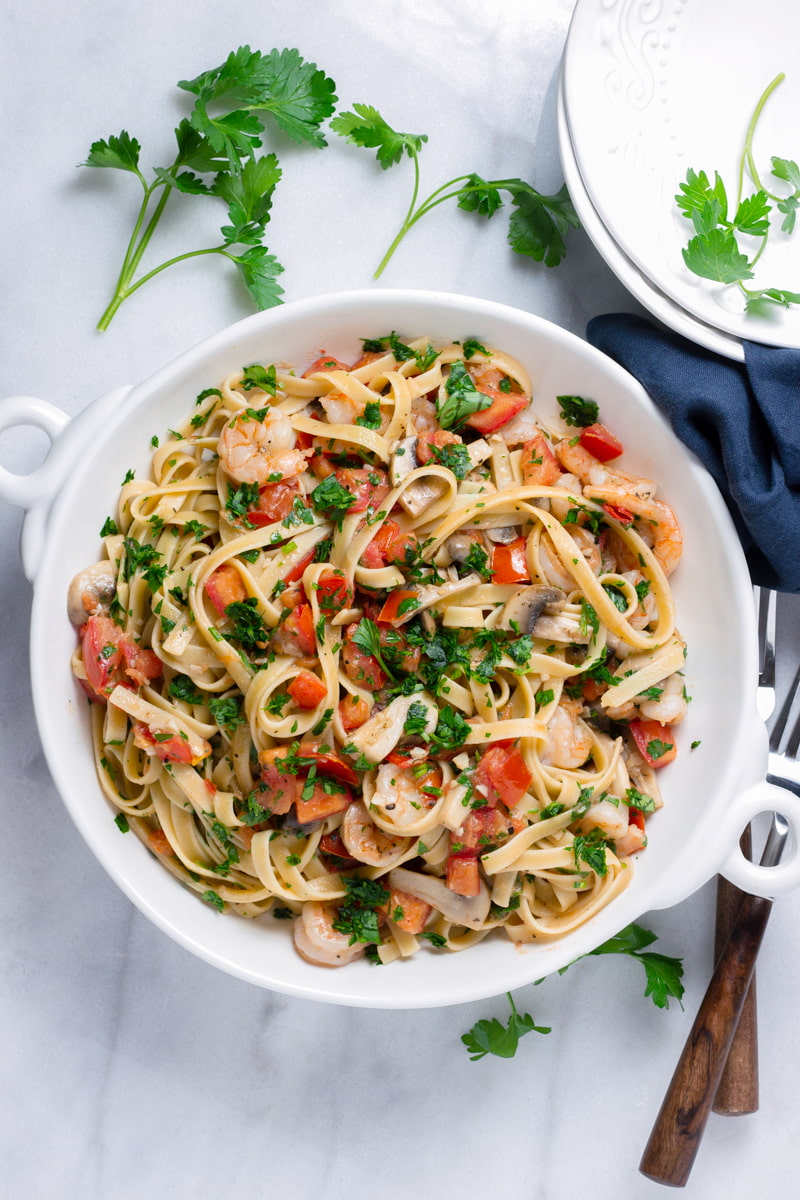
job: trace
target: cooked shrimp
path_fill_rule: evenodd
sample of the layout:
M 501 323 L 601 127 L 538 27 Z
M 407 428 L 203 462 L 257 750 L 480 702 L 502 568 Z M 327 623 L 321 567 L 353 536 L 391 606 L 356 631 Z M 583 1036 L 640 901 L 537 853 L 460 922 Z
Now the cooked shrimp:
M 642 596 L 636 609 L 628 619 L 631 626 L 636 629 L 644 629 L 654 618 L 656 611 L 656 601 L 653 592 L 649 590 Z M 623 577 L 630 581 L 634 588 L 645 579 L 640 571 L 627 571 L 623 573 Z
M 680 527 L 672 509 L 662 501 L 654 499 L 657 486 L 652 480 L 634 477 L 617 470 L 613 470 L 590 454 L 578 443 L 573 444 L 566 438 L 556 446 L 556 454 L 566 469 L 576 475 L 583 485 L 585 497 L 598 503 L 613 505 L 628 512 L 635 519 L 644 523 L 644 530 L 652 539 L 652 550 L 667 576 L 674 570 L 681 558 L 683 542 Z
M 673 725 L 679 723 L 687 714 L 688 708 L 683 677 L 676 672 L 665 679 L 660 686 L 662 690 L 660 696 L 656 699 L 638 702 L 638 707 L 641 714 L 645 719 L 658 721 L 663 724 Z
M 436 412 L 435 404 L 424 395 L 412 397 L 411 406 L 411 419 L 414 428 L 418 434 L 428 433 L 434 433 L 440 428 Z
M 339 391 L 334 391 L 320 397 L 319 402 L 324 410 L 329 423 L 350 425 L 355 424 L 357 418 L 363 413 L 365 405 L 347 396 Z
M 571 494 L 566 500 L 555 496 L 550 498 L 550 510 L 559 521 L 563 523 L 569 511 L 575 507 L 575 501 L 582 493 L 581 483 L 575 475 L 567 472 L 559 474 L 553 485 L 566 490 Z
M 362 801 L 352 801 L 344 813 L 340 830 L 340 835 L 350 856 L 367 865 L 377 867 L 388 867 L 399 861 L 409 844 L 409 839 L 399 836 L 393 836 L 380 830 L 373 820 Z
M 572 592 L 576 586 L 574 578 L 564 567 L 559 557 L 552 548 L 549 538 L 543 536 L 539 543 L 538 550 L 539 567 L 544 581 L 548 585 L 560 588 L 568 593 Z
M 301 956 L 314 965 L 333 967 L 345 965 L 363 953 L 366 945 L 356 942 L 351 945 L 349 935 L 335 930 L 333 924 L 338 910 L 333 906 L 313 901 L 308 901 L 303 904 L 302 912 L 295 922 L 293 932 L 295 945 Z
M 563 700 L 555 709 L 548 723 L 547 739 L 539 755 L 541 762 L 546 765 L 568 769 L 575 769 L 581 767 L 590 755 L 593 745 L 593 734 L 578 716 L 581 706 L 579 701 Z
M 621 471 L 613 469 L 590 454 L 581 444 L 570 439 L 564 439 L 555 445 L 555 453 L 565 470 L 578 478 L 584 488 L 614 487 L 627 494 L 647 498 L 654 496 L 657 489 L 656 483 L 648 479 L 635 477 Z
M 67 602 L 69 619 L 76 626 L 82 626 L 90 615 L 107 612 L 116 592 L 116 572 L 113 564 L 108 559 L 96 563 L 80 572 L 73 578 L 69 588 Z
M 628 809 L 617 797 L 602 799 L 592 803 L 581 822 L 580 828 L 583 833 L 587 833 L 594 828 L 599 828 L 605 836 L 613 840 L 623 837 L 626 833 L 628 828 Z
M 378 769 L 376 778 L 375 789 L 369 803 L 374 807 L 393 824 L 401 827 L 418 821 L 423 812 L 434 805 L 437 799 L 423 790 L 424 786 L 433 782 L 433 771 L 416 778 L 410 769 L 396 766 L 390 763 L 383 763 Z M 441 783 L 441 772 L 436 771 L 436 787 Z
M 602 562 L 601 551 L 596 537 L 586 528 L 576 525 L 570 531 L 572 536 L 585 560 L 594 574 L 598 574 L 601 570 Z
M 287 479 L 301 474 L 306 465 L 306 456 L 295 447 L 296 436 L 289 417 L 279 413 L 266 415 L 261 422 L 244 411 L 228 423 L 219 438 L 218 448 L 220 460 L 225 471 L 235 482 L 264 484 L 276 478 Z

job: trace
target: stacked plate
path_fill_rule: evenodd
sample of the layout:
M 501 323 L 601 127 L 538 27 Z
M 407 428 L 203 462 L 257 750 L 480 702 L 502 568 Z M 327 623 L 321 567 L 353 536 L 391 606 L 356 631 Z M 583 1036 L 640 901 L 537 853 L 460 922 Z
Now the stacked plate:
M 695 231 L 676 205 L 675 196 L 689 169 L 704 171 L 712 182 L 717 171 L 725 184 L 731 216 L 736 208 L 744 146 L 758 100 L 775 77 L 786 71 L 760 112 L 752 145 L 753 163 L 764 187 L 779 198 L 791 192 L 793 186 L 771 175 L 772 156 L 800 161 L 800 134 L 795 119 L 800 107 L 800 70 L 793 61 L 793 50 L 800 42 L 800 6 L 792 0 L 760 0 L 755 28 L 751 0 L 726 0 L 723 14 L 713 0 L 577 0 L 564 52 L 558 102 L 559 142 L 564 175 L 572 201 L 587 233 L 606 262 L 637 300 L 664 324 L 697 343 L 729 358 L 743 360 L 743 340 L 800 349 L 800 305 L 763 304 L 747 312 L 741 288 L 701 278 L 688 270 L 681 252 Z M 769 238 L 746 287 L 800 291 L 800 220 L 793 236 L 781 229 L 782 216 L 774 201 Z M 740 248 L 752 260 L 758 248 L 757 240 L 740 237 Z M 758 189 L 746 170 L 741 183 L 745 197 Z

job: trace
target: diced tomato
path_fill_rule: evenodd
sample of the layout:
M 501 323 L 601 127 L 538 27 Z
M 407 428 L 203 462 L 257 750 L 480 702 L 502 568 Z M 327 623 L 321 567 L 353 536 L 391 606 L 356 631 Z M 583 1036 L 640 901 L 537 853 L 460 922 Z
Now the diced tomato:
M 334 473 L 337 481 L 355 497 L 355 503 L 348 509 L 348 513 L 357 513 L 366 511 L 370 507 L 376 511 L 390 490 L 387 473 L 381 468 L 362 468 L 344 467 L 336 469 Z
M 438 430 L 432 433 L 427 432 L 417 436 L 416 449 L 417 459 L 420 465 L 425 465 L 436 457 L 431 447 L 440 449 L 446 445 L 462 444 L 462 439 L 457 435 L 445 430 Z
M 665 766 L 674 760 L 677 754 L 677 748 L 674 737 L 671 733 L 671 727 L 654 720 L 636 720 L 629 723 L 629 728 L 639 751 L 647 763 L 655 768 Z
M 348 733 L 364 724 L 369 719 L 370 707 L 363 698 L 352 694 L 347 694 L 339 701 L 338 710 L 343 730 Z
M 279 747 L 274 747 L 259 753 L 262 786 L 259 790 L 258 802 L 267 812 L 277 815 L 288 813 L 302 788 L 302 779 L 296 774 L 283 769 L 283 762 L 287 754 Z
M 472 849 L 451 852 L 448 857 L 446 865 L 446 886 L 455 893 L 467 897 L 472 897 L 478 895 L 480 891 L 480 876 L 476 851 Z
M 579 438 L 580 443 L 586 451 L 601 462 L 610 461 L 618 457 L 623 453 L 624 447 L 614 434 L 603 425 L 598 422 L 582 429 Z
M 480 786 L 487 795 L 490 805 L 495 805 L 499 799 L 510 810 L 527 791 L 533 777 L 519 748 L 515 746 L 509 748 L 493 745 L 481 757 L 475 769 L 474 780 L 476 786 Z
M 590 678 L 585 678 L 581 686 L 581 694 L 584 700 L 591 703 L 598 699 L 608 688 L 608 683 Z
M 416 935 L 422 932 L 432 911 L 432 906 L 426 902 L 408 893 L 398 889 L 392 889 L 387 907 L 387 915 L 399 928 L 410 934 Z
M 319 743 L 311 741 L 300 743 L 298 753 L 299 757 L 313 759 L 318 774 L 328 776 L 350 786 L 355 786 L 358 781 L 358 776 L 352 766 L 338 755 L 335 751 L 328 749 L 323 749 Z
M 411 768 L 417 760 L 411 755 L 410 751 L 406 751 L 394 749 L 386 756 L 386 761 L 398 767 L 405 768 Z
M 354 602 L 354 589 L 344 572 L 336 568 L 332 568 L 321 573 L 316 585 L 317 598 L 320 610 L 324 613 L 336 613 L 345 609 L 351 608 Z
M 297 478 L 290 480 L 283 480 L 267 484 L 259 489 L 259 502 L 257 507 L 247 511 L 247 520 L 256 527 L 263 527 L 280 520 L 287 516 L 293 507 L 295 498 L 301 495 L 301 486 Z
M 530 574 L 527 562 L 527 538 L 521 536 L 508 545 L 496 544 L 492 553 L 492 582 L 498 584 L 505 584 L 521 582 L 530 582 Z
M 99 699 L 109 695 L 115 684 L 114 674 L 122 659 L 122 653 L 119 645 L 120 629 L 111 619 L 103 615 L 95 614 L 90 617 L 83 628 L 82 641 L 83 662 L 89 686 Z
M 310 461 L 310 468 L 315 477 L 322 480 L 335 473 L 335 468 L 327 456 L 323 453 L 317 452 L 312 457 Z
M 509 423 L 516 415 L 528 406 L 530 398 L 522 393 L 506 392 L 486 384 L 476 383 L 477 390 L 490 397 L 492 402 L 488 407 L 473 414 L 467 418 L 466 424 L 484 434 L 492 433 Z
M 346 785 L 338 781 L 315 779 L 310 796 L 308 783 L 304 784 L 296 803 L 297 820 L 302 824 L 323 819 L 345 810 L 352 801 L 352 794 Z
M 273 637 L 273 646 L 281 653 L 301 658 L 314 656 L 316 652 L 316 643 L 311 606 L 306 603 L 300 603 L 289 611 L 286 617 L 277 628 Z
M 112 619 L 97 612 L 91 616 L 82 628 L 82 651 L 84 667 L 87 675 L 86 690 L 92 698 L 103 702 L 117 684 L 141 686 L 162 675 L 163 665 L 157 655 L 151 650 L 141 647 L 121 631 Z
M 248 594 L 241 576 L 235 566 L 231 563 L 225 563 L 214 571 L 206 581 L 205 586 L 206 593 L 219 614 L 224 616 L 226 608 L 232 603 L 246 600 Z
M 138 686 L 142 686 L 161 676 L 163 672 L 163 664 L 154 651 L 140 646 L 124 635 L 120 640 L 120 648 L 125 662 L 124 673 Z
M 287 688 L 289 694 L 300 708 L 307 709 L 314 709 L 324 700 L 327 694 L 327 687 L 314 673 L 302 669 Z
M 319 844 L 319 853 L 334 860 L 329 864 L 333 870 L 344 870 L 359 864 L 357 860 L 351 857 L 344 843 L 338 830 L 334 830 L 321 836 Z
M 336 370 L 350 371 L 349 366 L 332 355 L 323 353 L 320 357 L 315 360 L 303 373 L 303 378 L 306 378 L 313 374 Z
M 147 838 L 147 842 L 150 849 L 155 853 L 162 855 L 171 855 L 173 852 L 172 847 L 167 838 L 163 830 L 159 828 L 149 831 Z
M 627 526 L 632 524 L 634 518 L 632 512 L 624 507 L 608 502 L 601 506 L 608 515 L 623 525 Z
M 134 722 L 135 743 L 141 746 L 147 746 L 161 761 L 195 764 L 212 751 L 210 745 L 202 739 L 203 748 L 207 747 L 204 754 L 195 755 L 187 738 L 178 734 L 161 732 L 155 733 L 146 725 L 140 722 Z
M 364 566 L 371 568 L 380 568 L 389 563 L 402 563 L 417 550 L 417 537 L 412 531 L 402 531 L 397 523 L 390 519 L 385 521 L 362 553 L 361 562 Z
M 523 446 L 521 462 L 522 479 L 525 484 L 537 484 L 545 486 L 553 486 L 561 476 L 562 469 L 552 450 L 548 441 L 543 434 L 538 434 Z
M 644 832 L 645 828 L 645 813 L 640 809 L 629 807 L 628 812 L 628 821 L 629 827 L 633 826 Z
M 291 568 L 286 573 L 283 578 L 287 584 L 298 582 L 301 578 L 307 566 L 314 561 L 315 555 L 315 549 L 313 549 L 304 556 Z
M 341 651 L 341 659 L 344 670 L 349 679 L 362 685 L 369 690 L 377 690 L 387 682 L 387 676 L 374 656 L 365 652 L 353 642 L 352 638 L 358 627 L 358 623 L 353 623 L 347 627 Z
M 398 620 L 402 620 L 410 612 L 415 611 L 415 607 L 409 605 L 401 614 L 400 608 L 406 601 L 415 600 L 418 608 L 418 598 L 415 592 L 401 588 L 397 588 L 389 594 L 378 615 L 377 621 L 392 624 Z
M 471 809 L 454 839 L 466 849 L 477 849 L 482 853 L 492 845 L 506 840 L 522 829 L 526 823 L 522 818 L 514 817 L 497 807 L 486 807 Z

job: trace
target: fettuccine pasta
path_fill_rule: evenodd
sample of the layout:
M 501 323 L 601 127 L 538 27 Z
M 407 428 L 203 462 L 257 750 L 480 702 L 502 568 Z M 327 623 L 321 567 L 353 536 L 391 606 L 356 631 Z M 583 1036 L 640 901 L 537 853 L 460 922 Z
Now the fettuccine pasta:
M 385 963 L 430 947 L 460 951 L 498 930 L 519 944 L 557 938 L 586 922 L 627 886 L 633 857 L 646 846 L 645 815 L 661 805 L 656 772 L 676 755 L 674 727 L 685 715 L 684 655 L 668 580 L 681 556 L 681 528 L 651 482 L 617 469 L 623 446 L 600 422 L 593 400 L 559 396 L 564 424 L 546 424 L 537 415 L 525 366 L 473 340 L 435 347 L 424 336 L 404 343 L 395 334 L 365 342 L 362 358 L 349 366 L 325 354 L 303 370 L 278 363 L 250 364 L 202 393 L 182 424 L 155 438 L 149 478 L 128 477 L 102 533 L 104 556 L 74 579 L 69 596 L 70 617 L 81 631 L 72 670 L 90 697 L 98 777 L 122 831 L 133 830 L 176 878 L 216 908 L 250 918 L 292 920 L 296 949 L 313 964 L 341 966 L 367 951 Z

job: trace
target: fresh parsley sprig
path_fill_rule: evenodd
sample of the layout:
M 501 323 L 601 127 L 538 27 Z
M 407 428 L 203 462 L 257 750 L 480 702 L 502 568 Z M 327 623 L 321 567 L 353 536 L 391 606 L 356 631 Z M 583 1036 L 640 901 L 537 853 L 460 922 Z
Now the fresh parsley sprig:
M 750 121 L 740 162 L 735 206 L 731 209 L 726 187 L 718 172 L 714 173 L 713 184 L 705 171 L 689 170 L 674 199 L 681 213 L 692 225 L 694 234 L 682 250 L 683 260 L 688 269 L 700 277 L 728 285 L 737 285 L 743 293 L 746 311 L 756 311 L 764 306 L 800 304 L 800 293 L 780 288 L 750 288 L 745 282 L 754 278 L 754 268 L 766 248 L 770 234 L 773 205 L 783 214 L 782 230 L 789 235 L 794 230 L 797 210 L 800 205 L 800 168 L 795 161 L 773 156 L 771 175 L 789 185 L 792 191 L 783 197 L 771 191 L 761 182 L 753 152 L 753 138 L 758 121 L 768 98 L 785 77 L 781 72 L 768 86 L 760 97 Z M 744 195 L 744 180 L 747 171 L 756 189 L 751 195 Z M 750 256 L 747 250 L 754 245 Z
M 177 155 L 168 167 L 156 167 L 149 182 L 140 168 L 140 143 L 126 131 L 94 142 L 83 166 L 118 169 L 133 174 L 142 186 L 143 196 L 111 300 L 97 326 L 105 331 L 124 300 L 167 267 L 198 255 L 221 255 L 234 263 L 259 310 L 279 304 L 282 290 L 277 280 L 283 268 L 263 243 L 275 188 L 282 175 L 276 154 L 261 152 L 265 113 L 294 141 L 319 148 L 327 144 L 319 128 L 335 109 L 335 82 L 313 63 L 304 61 L 296 49 L 272 50 L 267 55 L 244 46 L 231 53 L 221 65 L 177 85 L 195 97 L 193 111 L 176 128 Z M 227 222 L 221 226 L 221 243 L 176 254 L 136 278 L 137 272 L 170 198 L 174 194 L 215 196 L 227 206 Z
M 624 954 L 638 961 L 644 969 L 646 978 L 645 997 L 649 997 L 658 1008 L 668 1009 L 670 997 L 681 1003 L 684 993 L 682 960 L 645 949 L 657 940 L 657 935 L 634 922 L 582 958 L 611 954 Z M 473 1060 L 492 1054 L 506 1058 L 513 1057 L 518 1047 L 519 1037 L 530 1031 L 549 1033 L 550 1029 L 535 1026 L 529 1014 L 519 1014 L 509 993 L 508 996 L 512 1012 L 506 1026 L 495 1018 L 479 1020 L 461 1039 Z M 569 964 L 557 973 L 562 976 L 573 964 Z
M 375 279 L 380 276 L 400 243 L 416 222 L 440 204 L 455 199 L 460 209 L 489 218 L 503 205 L 502 192 L 508 193 L 513 209 L 509 225 L 508 240 L 513 250 L 551 267 L 560 263 L 566 251 L 565 238 L 569 228 L 578 228 L 579 221 L 564 185 L 555 195 L 544 195 L 527 182 L 514 178 L 487 181 L 475 173 L 459 176 L 440 186 L 424 200 L 418 202 L 420 182 L 419 156 L 428 135 L 401 133 L 392 128 L 375 107 L 356 102 L 351 112 L 338 113 L 330 123 L 331 129 L 356 146 L 376 149 L 376 158 L 384 170 L 400 162 L 404 154 L 413 161 L 414 182 L 410 204 L 401 226 L 374 274 Z
M 549 1034 L 552 1028 L 535 1026 L 533 1017 L 528 1013 L 519 1013 L 510 992 L 506 994 L 512 1011 L 505 1026 L 496 1018 L 479 1020 L 461 1039 L 466 1047 L 472 1061 L 476 1061 L 490 1054 L 505 1058 L 515 1057 L 520 1037 L 530 1032 Z

